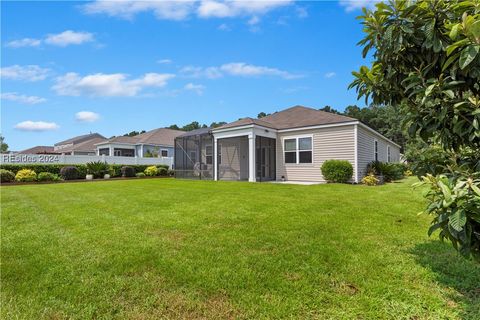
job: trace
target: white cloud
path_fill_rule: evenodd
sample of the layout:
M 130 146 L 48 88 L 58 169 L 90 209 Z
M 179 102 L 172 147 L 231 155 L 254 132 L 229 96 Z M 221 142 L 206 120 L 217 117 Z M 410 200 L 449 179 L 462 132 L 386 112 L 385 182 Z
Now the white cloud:
M 304 7 L 297 6 L 295 10 L 297 15 L 297 17 L 301 18 L 304 19 L 302 18 L 307 18 L 308 16 L 308 12 L 306 8 Z
M 104 14 L 125 19 L 132 19 L 137 13 L 152 11 L 158 19 L 177 20 L 182 20 L 186 18 L 190 15 L 194 8 L 195 1 L 145 1 L 123 0 L 112 1 L 110 0 L 99 0 L 83 6 L 83 11 L 88 14 Z
M 157 63 L 162 64 L 171 64 L 173 61 L 169 59 L 159 59 L 161 60 L 157 60 Z
M 45 100 L 47 99 L 36 96 L 30 96 L 17 94 L 16 92 L 8 92 L 6 93 L 2 93 L 1 95 L 1 99 L 17 102 L 27 104 L 35 104 L 42 103 L 48 100 Z
M 197 10 L 198 16 L 204 18 L 212 18 L 210 17 L 221 18 L 243 16 L 260 15 L 284 6 L 290 5 L 293 2 L 289 0 L 265 1 L 212 1 L 201 1 L 200 5 Z
M 16 129 L 24 131 L 46 131 L 55 130 L 59 128 L 59 127 L 56 123 L 52 122 L 36 121 L 37 122 L 33 121 L 27 120 L 29 121 L 24 121 L 17 124 L 15 126 Z
M 142 77 L 130 80 L 127 79 L 127 75 L 119 73 L 113 74 L 104 74 L 100 73 L 89 75 L 82 77 L 75 73 L 68 73 L 56 79 L 56 83 L 52 88 L 58 95 L 75 96 L 79 96 L 83 95 L 92 96 L 136 96 L 142 90 L 147 87 L 162 87 L 166 85 L 168 80 L 175 76 L 172 74 L 167 74 L 147 73 Z
M 260 20 L 257 16 L 254 16 L 248 20 L 247 24 L 252 26 L 257 24 L 261 21 Z
M 158 19 L 175 20 L 183 20 L 192 15 L 196 15 L 202 18 L 227 18 L 242 16 L 252 16 L 265 14 L 280 7 L 287 6 L 293 3 L 293 0 L 242 1 L 223 1 L 211 0 L 195 1 L 191 0 L 175 1 L 152 0 L 148 1 L 120 0 L 113 1 L 109 0 L 98 0 L 82 6 L 83 11 L 88 14 L 106 14 L 110 16 L 126 19 L 132 19 L 136 15 L 143 12 L 152 12 Z
M 28 65 L 24 66 L 16 65 L 12 65 L 14 66 L 4 67 L 0 69 L 0 74 L 2 78 L 14 80 L 31 81 L 35 81 L 44 80 L 48 75 L 49 69 L 39 67 L 38 65 Z
M 198 84 L 189 83 L 185 85 L 184 89 L 186 90 L 195 92 L 198 95 L 202 95 L 205 88 L 205 86 Z
M 370 8 L 374 6 L 374 4 L 379 2 L 382 0 L 340 0 L 339 3 L 341 6 L 345 7 L 345 11 L 347 12 L 351 12 L 353 11 L 362 9 L 364 7 Z
M 200 78 L 216 79 L 227 75 L 232 76 L 250 77 L 269 76 L 275 76 L 287 79 L 293 79 L 303 77 L 303 75 L 293 74 L 279 69 L 263 66 L 258 66 L 249 64 L 242 62 L 232 62 L 234 63 L 229 63 L 216 67 L 210 67 L 204 68 L 202 67 L 188 66 L 181 69 L 180 73 L 187 77 Z
M 325 74 L 324 77 L 327 78 L 331 78 L 336 76 L 336 73 L 334 72 L 329 72 Z
M 67 30 L 63 32 L 58 34 L 50 34 L 45 38 L 45 43 L 52 45 L 63 47 L 70 45 L 78 45 L 87 42 L 94 41 L 93 33 L 83 32 L 76 32 L 71 30 Z
M 220 68 L 224 73 L 235 76 L 242 76 L 246 77 L 253 76 L 276 76 L 287 79 L 298 78 L 302 76 L 292 74 L 286 71 L 280 70 L 279 69 L 262 66 L 257 66 L 240 62 L 233 63 L 223 64 Z
M 6 47 L 16 48 L 25 47 L 36 47 L 40 45 L 42 40 L 30 38 L 23 38 L 25 39 L 14 40 L 7 43 L 6 42 Z
M 101 116 L 97 113 L 89 111 L 81 111 L 75 114 L 75 118 L 77 121 L 84 122 L 93 122 L 97 121 L 100 117 Z

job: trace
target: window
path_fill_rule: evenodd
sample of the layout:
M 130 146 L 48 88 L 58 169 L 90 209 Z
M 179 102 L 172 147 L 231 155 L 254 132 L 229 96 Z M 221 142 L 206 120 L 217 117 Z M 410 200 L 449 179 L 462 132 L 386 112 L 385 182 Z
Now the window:
M 375 161 L 379 161 L 378 152 L 378 141 L 376 140 L 374 140 L 374 157 Z
M 109 156 L 109 153 L 110 149 L 108 148 L 100 148 L 99 151 L 99 155 L 104 155 Z
M 312 137 L 297 137 L 295 138 L 289 138 L 284 140 L 284 155 L 285 163 L 299 164 L 308 163 L 312 163 Z
M 190 151 L 190 159 L 193 164 L 195 164 L 197 161 L 197 155 L 196 151 Z
M 390 146 L 387 146 L 387 162 L 391 162 L 391 155 Z
M 168 150 L 161 150 L 161 157 L 168 157 Z
M 213 163 L 213 146 L 209 145 L 208 144 L 205 148 L 205 152 L 206 164 L 208 165 L 212 165 Z

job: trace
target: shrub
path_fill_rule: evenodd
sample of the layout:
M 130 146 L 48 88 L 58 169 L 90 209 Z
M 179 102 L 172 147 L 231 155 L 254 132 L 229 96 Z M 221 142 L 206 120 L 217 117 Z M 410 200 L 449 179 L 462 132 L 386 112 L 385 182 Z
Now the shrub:
M 413 175 L 413 172 L 412 171 L 407 169 L 404 173 L 404 177 L 405 176 L 409 177 Z
M 155 166 L 150 166 L 146 168 L 144 172 L 146 176 L 157 176 L 159 172 L 159 169 Z
M 175 175 L 175 171 L 173 169 L 169 169 L 168 172 L 168 176 L 173 177 Z
M 379 182 L 379 178 L 378 180 L 373 173 L 371 173 L 366 176 L 362 178 L 361 182 L 366 185 L 369 186 L 374 186 L 378 185 Z
M 328 160 L 323 163 L 321 169 L 322 173 L 325 179 L 329 182 L 344 183 L 348 182 L 351 178 L 353 173 L 353 168 L 349 161 L 343 160 Z
M 375 175 L 382 175 L 385 181 L 389 182 L 402 179 L 404 177 L 404 173 L 406 169 L 406 165 L 399 163 L 384 163 L 377 161 L 373 161 L 367 165 L 367 172 L 373 173 Z
M 73 166 L 65 166 L 60 169 L 60 176 L 65 180 L 74 180 L 79 178 L 80 174 L 80 173 L 77 167 Z
M 18 171 L 15 177 L 15 180 L 21 182 L 31 182 L 36 180 L 37 176 L 35 172 L 35 171 L 28 169 L 23 169 L 19 171 Z
M 135 169 L 133 167 L 127 166 L 122 166 L 121 169 L 121 173 L 122 177 L 135 177 Z
M 168 169 L 164 168 L 165 167 L 160 167 L 158 170 L 158 175 L 163 176 L 167 176 L 168 174 Z
M 136 177 L 140 178 L 144 178 L 145 177 L 145 173 L 141 172 L 137 173 L 136 172 Z
M 167 165 L 161 164 L 156 166 L 159 168 L 160 170 L 160 168 L 164 168 L 168 170 L 169 168 L 169 166 Z
M 105 162 L 99 161 L 96 161 L 92 162 L 88 162 L 86 165 L 88 174 L 92 174 L 94 178 L 103 178 L 105 174 L 109 173 L 109 169 L 110 169 L 109 165 Z
M 37 180 L 40 181 L 59 181 L 60 179 L 61 178 L 57 175 L 49 172 L 40 172 L 37 177 Z
M 11 182 L 15 180 L 15 174 L 11 171 L 3 169 L 0 169 L 0 182 L 4 183 L 7 182 Z

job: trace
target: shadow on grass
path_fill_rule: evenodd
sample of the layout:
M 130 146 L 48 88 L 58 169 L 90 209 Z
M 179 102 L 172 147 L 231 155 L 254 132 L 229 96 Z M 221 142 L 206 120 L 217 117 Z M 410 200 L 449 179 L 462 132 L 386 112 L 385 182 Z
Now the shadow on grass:
M 447 243 L 443 243 L 438 240 L 428 242 L 416 245 L 411 252 L 415 257 L 416 262 L 432 271 L 437 282 L 444 287 L 453 289 L 457 293 L 447 293 L 446 296 L 450 302 L 454 302 L 461 311 L 459 313 L 462 319 L 480 319 L 480 264 L 466 260 L 462 257 Z

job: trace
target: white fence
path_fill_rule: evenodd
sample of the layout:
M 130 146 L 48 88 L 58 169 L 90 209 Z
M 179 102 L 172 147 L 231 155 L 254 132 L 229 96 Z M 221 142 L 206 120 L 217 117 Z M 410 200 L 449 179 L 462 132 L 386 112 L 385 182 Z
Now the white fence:
M 94 161 L 101 161 L 110 164 L 137 165 L 161 165 L 159 164 L 167 165 L 172 169 L 173 161 L 173 157 L 150 158 L 132 157 L 110 156 L 100 155 L 102 156 L 76 155 L 60 155 L 38 154 L 1 154 L 1 164 L 85 164 Z

